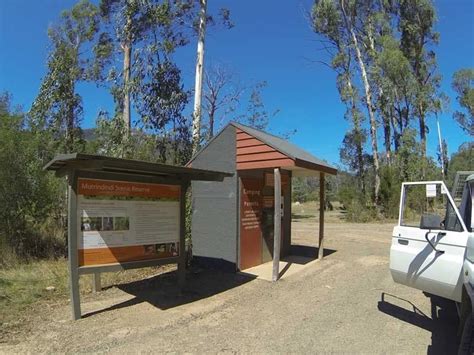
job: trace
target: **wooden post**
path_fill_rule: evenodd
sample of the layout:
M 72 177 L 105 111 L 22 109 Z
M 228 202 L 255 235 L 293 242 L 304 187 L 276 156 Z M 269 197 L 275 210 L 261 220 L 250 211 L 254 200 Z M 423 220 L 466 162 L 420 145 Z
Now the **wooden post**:
M 279 276 L 279 264 L 280 260 L 281 240 L 281 176 L 279 168 L 275 168 L 274 171 L 274 239 L 273 262 L 273 268 L 272 281 L 277 281 Z
M 81 314 L 79 284 L 78 255 L 77 214 L 77 197 L 76 193 L 77 185 L 77 175 L 73 172 L 68 175 L 68 252 L 68 263 L 70 278 L 70 297 L 72 309 L 72 316 L 74 320 L 81 319 Z
M 102 290 L 101 283 L 101 276 L 100 272 L 96 272 L 92 274 L 92 290 L 94 293 L 99 292 Z
M 187 182 L 181 185 L 180 198 L 180 233 L 179 250 L 178 273 L 178 284 L 181 289 L 185 286 L 186 268 L 186 259 L 185 236 L 186 230 L 185 226 L 186 212 L 186 193 L 189 183 Z
M 320 203 L 319 226 L 319 242 L 318 259 L 322 260 L 324 255 L 324 221 L 325 199 L 325 174 L 322 172 L 320 172 L 320 189 L 319 193 Z

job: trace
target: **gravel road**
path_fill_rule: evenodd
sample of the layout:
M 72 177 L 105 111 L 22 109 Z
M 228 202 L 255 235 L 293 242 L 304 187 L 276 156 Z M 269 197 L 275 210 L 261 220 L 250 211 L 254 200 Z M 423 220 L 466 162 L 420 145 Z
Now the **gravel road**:
M 303 353 L 452 353 L 456 351 L 456 335 L 457 319 L 454 303 L 393 283 L 388 270 L 388 261 L 392 224 L 367 224 L 327 223 L 326 228 L 326 246 L 330 251 L 323 261 L 313 263 L 299 273 L 275 283 L 214 271 L 191 272 L 187 276 L 187 290 L 181 294 L 176 287 L 174 271 L 133 283 L 111 287 L 98 294 L 87 296 L 83 302 L 84 319 L 74 322 L 70 320 L 70 309 L 67 303 L 35 311 L 29 333 L 11 339 L 10 343 L 0 345 L 0 352 L 112 352 L 133 353 L 137 352 L 246 353 L 290 352 Z M 293 222 L 293 244 L 315 246 L 317 223 L 308 218 Z

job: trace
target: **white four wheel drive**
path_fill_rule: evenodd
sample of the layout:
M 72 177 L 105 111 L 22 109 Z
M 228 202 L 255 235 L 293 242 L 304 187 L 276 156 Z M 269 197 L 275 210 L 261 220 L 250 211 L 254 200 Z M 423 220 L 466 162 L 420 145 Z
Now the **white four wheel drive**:
M 466 177 L 466 172 L 459 172 L 451 194 L 443 181 L 418 182 L 402 183 L 398 224 L 393 230 L 390 257 L 390 270 L 394 281 L 457 302 L 460 319 L 460 353 L 474 353 L 474 323 L 473 319 L 474 285 L 474 211 L 472 207 L 474 200 L 474 173 Z

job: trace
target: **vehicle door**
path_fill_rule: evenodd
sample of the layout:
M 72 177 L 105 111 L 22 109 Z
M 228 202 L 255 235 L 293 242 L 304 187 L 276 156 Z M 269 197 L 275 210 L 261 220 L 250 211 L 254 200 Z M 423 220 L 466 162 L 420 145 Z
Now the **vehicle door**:
M 419 289 L 429 293 L 457 301 L 461 301 L 461 295 L 463 279 L 461 275 L 468 237 L 468 233 L 459 213 L 444 183 L 440 181 L 430 182 L 402 183 L 399 217 L 398 225 L 393 229 L 390 257 L 390 271 L 395 282 Z

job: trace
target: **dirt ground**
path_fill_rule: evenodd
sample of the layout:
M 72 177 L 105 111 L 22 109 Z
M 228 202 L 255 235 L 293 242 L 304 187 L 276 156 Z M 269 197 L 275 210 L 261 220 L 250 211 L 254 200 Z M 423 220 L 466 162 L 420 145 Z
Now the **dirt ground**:
M 137 352 L 246 353 L 288 352 L 305 353 L 335 352 L 354 353 L 452 353 L 456 351 L 457 318 L 454 303 L 393 283 L 388 268 L 392 224 L 349 224 L 329 219 L 326 228 L 326 257 L 321 261 L 312 264 L 297 274 L 276 283 L 215 271 L 193 270 L 187 274 L 187 290 L 181 294 L 176 286 L 176 276 L 173 270 L 148 279 L 110 287 L 98 294 L 91 294 L 83 299 L 82 308 L 84 318 L 78 321 L 71 321 L 69 304 L 64 302 L 35 309 L 28 330 L 13 334 L 0 347 L 0 353 L 37 352 L 111 352 L 133 353 Z M 313 216 L 297 216 L 293 223 L 293 245 L 315 247 L 318 224 Z

